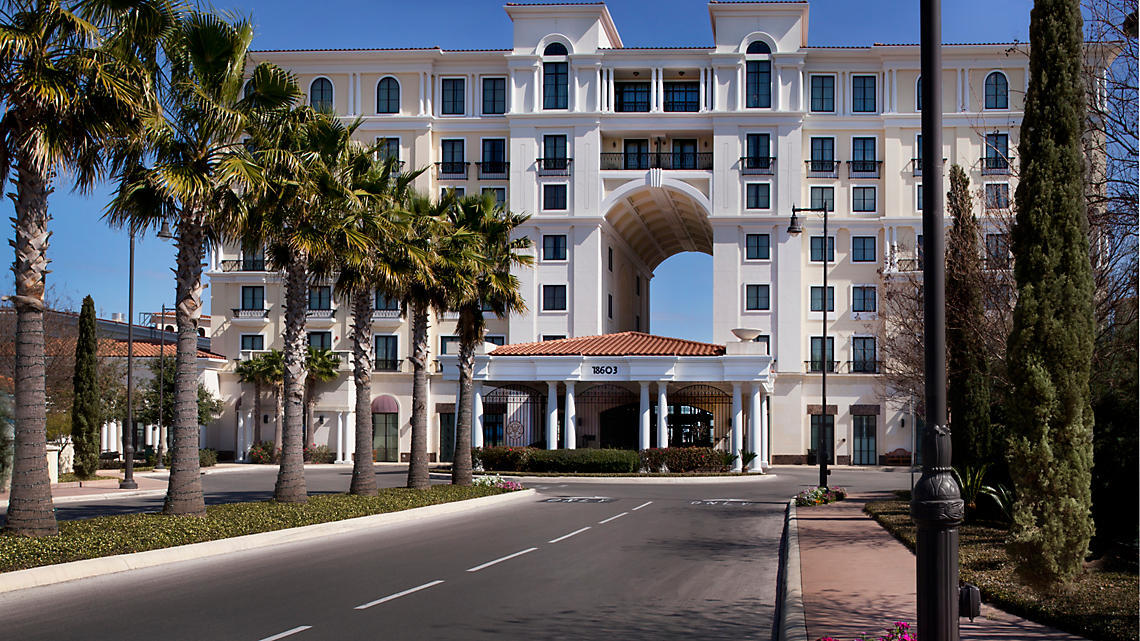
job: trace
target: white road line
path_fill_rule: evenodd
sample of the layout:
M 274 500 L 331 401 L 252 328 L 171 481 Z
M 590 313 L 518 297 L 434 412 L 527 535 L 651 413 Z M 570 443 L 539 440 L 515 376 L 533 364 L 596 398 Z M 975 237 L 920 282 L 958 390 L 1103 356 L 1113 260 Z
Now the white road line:
M 434 586 L 443 583 L 443 580 L 435 580 L 428 583 L 393 594 L 370 602 L 355 606 L 355 610 L 363 610 L 371 607 L 380 604 L 420 591 Z
M 647 502 L 640 505 L 634 508 L 632 508 L 632 511 L 636 511 L 641 509 L 653 503 L 653 501 L 647 501 Z
M 548 489 L 548 486 L 535 486 L 535 488 L 533 489 L 540 490 L 544 490 Z
M 562 488 L 567 487 L 567 484 L 562 484 L 557 486 L 558 488 Z
M 628 514 L 628 512 L 624 512 L 608 518 L 599 522 L 599 524 L 604 524 L 617 519 Z
M 272 636 L 261 639 L 260 641 L 275 641 L 300 632 L 310 629 L 313 626 L 309 626 L 300 626 Z
M 592 528 L 589 526 L 587 526 L 565 535 L 564 535 L 549 541 L 549 543 L 556 543 L 562 541 Z
M 476 572 L 504 561 L 529 553 L 538 549 L 537 547 L 532 547 L 485 563 L 465 570 L 468 572 Z

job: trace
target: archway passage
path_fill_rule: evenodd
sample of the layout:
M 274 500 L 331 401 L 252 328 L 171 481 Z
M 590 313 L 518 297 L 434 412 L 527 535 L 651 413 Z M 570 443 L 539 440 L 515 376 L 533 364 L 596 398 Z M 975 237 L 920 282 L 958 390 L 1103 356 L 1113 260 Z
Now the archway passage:
M 699 252 L 711 255 L 713 251 L 713 232 L 708 220 L 707 198 L 691 185 L 676 181 L 668 181 L 660 186 L 652 186 L 644 184 L 628 184 L 613 191 L 606 199 L 608 204 L 606 220 L 646 265 L 652 270 L 669 257 L 682 252 Z

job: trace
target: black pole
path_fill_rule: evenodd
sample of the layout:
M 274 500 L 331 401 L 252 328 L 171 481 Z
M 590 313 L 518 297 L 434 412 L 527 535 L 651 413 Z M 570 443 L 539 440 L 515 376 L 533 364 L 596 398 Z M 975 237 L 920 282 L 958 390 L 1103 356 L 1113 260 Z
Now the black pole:
M 135 239 L 133 231 L 130 235 L 129 254 L 128 332 L 127 379 L 127 401 L 126 415 L 127 429 L 123 434 L 123 448 L 125 460 L 124 478 L 119 484 L 120 489 L 137 489 L 138 485 L 133 476 L 133 468 L 135 445 L 135 430 L 133 414 L 133 304 Z
M 941 37 L 941 0 L 921 0 L 921 65 L 922 117 L 924 270 L 925 404 L 926 427 L 923 436 L 923 472 L 912 493 L 911 514 L 917 528 L 917 633 L 922 641 L 955 641 L 959 640 L 958 611 L 958 525 L 963 520 L 964 508 L 959 489 L 951 473 L 951 440 L 947 417 L 945 335 L 945 257 L 942 144 Z
M 163 302 L 161 310 L 161 314 L 159 323 L 160 337 L 160 356 L 159 361 L 160 381 L 159 396 L 158 419 L 158 435 L 156 449 L 157 456 L 154 468 L 158 470 L 164 469 L 163 460 L 163 421 L 164 399 L 164 356 L 165 330 L 163 324 L 165 321 L 165 305 Z

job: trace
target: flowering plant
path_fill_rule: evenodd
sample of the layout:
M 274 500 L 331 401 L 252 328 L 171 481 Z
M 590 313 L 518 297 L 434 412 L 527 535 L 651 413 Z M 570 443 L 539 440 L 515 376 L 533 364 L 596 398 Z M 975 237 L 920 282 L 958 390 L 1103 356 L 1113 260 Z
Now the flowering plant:
M 893 625 L 882 634 L 877 636 L 867 635 L 863 635 L 852 641 L 917 641 L 918 638 L 916 634 L 910 631 L 911 626 L 907 623 L 902 621 L 895 621 Z M 837 638 L 826 636 L 819 639 L 819 641 L 839 641 Z
M 797 494 L 795 498 L 796 505 L 801 507 L 818 505 L 832 503 L 847 498 L 847 489 L 840 487 L 833 487 L 829 488 L 817 487 L 812 487 L 804 490 Z
M 486 476 L 480 476 L 475 479 L 473 483 L 475 486 L 494 487 L 510 491 L 515 491 L 524 489 L 520 482 L 503 479 L 500 475 L 488 475 Z

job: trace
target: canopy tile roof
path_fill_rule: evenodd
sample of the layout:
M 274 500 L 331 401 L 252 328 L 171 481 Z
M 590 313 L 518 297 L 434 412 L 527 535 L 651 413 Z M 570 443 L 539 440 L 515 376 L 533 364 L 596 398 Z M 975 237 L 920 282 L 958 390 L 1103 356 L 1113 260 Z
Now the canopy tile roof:
M 157 341 L 134 339 L 133 356 L 139 358 L 158 358 L 161 351 L 165 357 L 175 357 L 177 352 L 177 345 L 169 342 L 163 346 Z M 98 351 L 100 356 L 109 357 L 126 357 L 128 349 L 127 340 L 103 339 L 100 343 Z M 200 348 L 197 351 L 197 359 L 227 360 L 225 356 Z
M 725 354 L 725 347 L 720 345 L 648 334 L 643 332 L 629 331 L 618 333 L 595 336 L 578 337 L 538 342 L 513 344 L 501 346 L 489 353 L 493 356 L 720 356 Z

